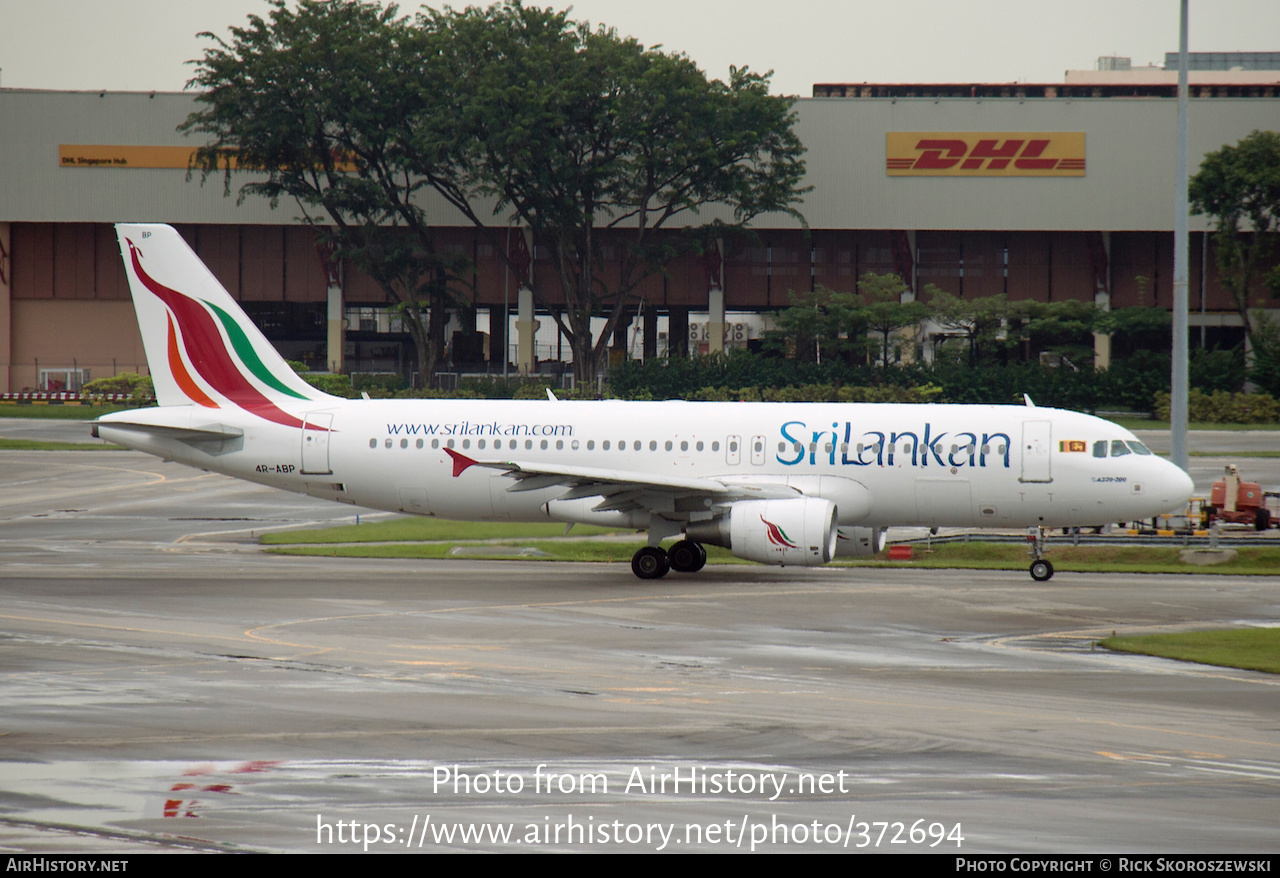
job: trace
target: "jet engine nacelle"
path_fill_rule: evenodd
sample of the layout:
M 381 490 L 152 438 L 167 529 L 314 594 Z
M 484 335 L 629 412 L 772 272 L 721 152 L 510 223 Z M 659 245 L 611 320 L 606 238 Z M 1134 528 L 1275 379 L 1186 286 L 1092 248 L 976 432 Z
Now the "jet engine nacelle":
M 874 556 L 884 549 L 886 538 L 886 529 L 874 527 L 839 527 L 836 548 L 836 556 L 841 557 L 863 557 Z
M 726 514 L 708 521 L 691 522 L 685 531 L 689 539 L 726 547 L 737 557 L 773 565 L 818 566 L 828 562 L 835 556 L 837 537 L 837 507 L 828 500 L 812 497 L 802 497 L 793 499 L 740 501 L 733 503 Z

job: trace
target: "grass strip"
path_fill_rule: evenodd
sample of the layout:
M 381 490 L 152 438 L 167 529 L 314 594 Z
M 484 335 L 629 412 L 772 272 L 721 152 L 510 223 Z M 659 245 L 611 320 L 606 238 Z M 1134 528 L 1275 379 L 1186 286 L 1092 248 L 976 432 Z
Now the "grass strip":
M 1195 430 L 1235 432 L 1246 431 L 1280 431 L 1280 424 L 1274 423 L 1265 423 L 1243 424 L 1206 422 L 1193 422 L 1188 424 L 1188 430 Z M 1170 423 L 1166 421 L 1121 416 L 1104 418 L 1131 431 L 1140 430 L 1162 430 L 1166 431 L 1170 429 Z
M 0 450 L 70 451 L 120 451 L 127 450 L 120 446 L 103 442 L 66 442 L 0 438 Z
M 1280 450 L 1246 450 L 1242 451 L 1189 451 L 1187 456 L 1194 457 L 1225 457 L 1230 458 L 1234 457 L 1245 458 L 1280 458 Z
M 612 563 L 630 562 L 633 554 L 644 541 L 559 540 L 518 540 L 496 544 L 513 547 L 513 555 L 508 558 L 491 554 L 494 543 L 472 544 L 476 554 L 469 556 L 466 543 L 412 543 L 365 545 L 351 544 L 333 545 L 277 546 L 266 550 L 274 554 L 334 557 L 430 559 L 449 558 L 473 558 L 479 560 L 528 560 Z M 745 563 L 731 555 L 727 550 L 707 547 L 708 563 Z M 514 550 L 525 547 L 537 548 L 544 555 L 516 558 Z M 450 553 L 456 546 L 460 551 L 454 555 Z
M 1238 558 L 1232 562 L 1203 567 L 1184 563 L 1179 558 L 1180 546 L 1103 545 L 1073 546 L 1049 540 L 1047 556 L 1057 572 L 1116 573 L 1191 573 L 1211 575 L 1280 575 L 1280 547 L 1267 546 L 1238 548 Z M 913 561 L 888 561 L 882 558 L 837 560 L 851 566 L 896 567 L 908 566 L 930 569 L 980 569 L 1025 570 L 1031 563 L 1027 546 L 1014 543 L 959 542 L 936 545 L 930 550 L 916 543 Z
M 1205 568 L 1180 562 L 1177 547 L 1108 546 L 1052 547 L 1049 556 L 1057 571 L 1097 573 L 1168 573 L 1220 575 L 1280 575 L 1280 547 L 1241 548 L 1235 561 Z M 914 561 L 888 561 L 882 557 L 863 559 L 838 559 L 833 566 L 893 568 L 1024 570 L 1031 564 L 1027 548 L 1016 544 L 959 543 L 938 545 L 930 551 L 917 546 Z M 465 543 L 425 543 L 280 546 L 269 549 L 273 553 L 320 556 L 382 558 L 421 558 L 466 557 L 465 551 L 450 556 L 450 549 Z M 605 562 L 627 562 L 644 541 L 566 540 L 503 540 L 499 545 L 538 548 L 546 554 L 541 560 Z M 717 547 L 707 547 L 709 563 L 748 563 Z M 478 551 L 475 556 L 497 561 L 505 559 Z
M 105 405 L 28 403 L 20 404 L 9 402 L 0 402 L 0 418 L 16 418 L 58 420 L 92 420 L 102 415 L 115 412 L 135 409 L 140 406 L 126 405 Z
M 515 539 L 564 536 L 564 523 L 466 522 L 422 516 L 413 516 L 353 525 L 264 533 L 259 541 L 266 545 L 290 545 L 348 543 Z M 617 533 L 616 529 L 578 525 L 573 528 L 574 536 L 593 536 Z
M 1118 636 L 1105 639 L 1098 644 L 1107 649 L 1212 665 L 1280 673 L 1280 628 L 1247 628 L 1217 631 L 1205 631 L 1137 636 Z

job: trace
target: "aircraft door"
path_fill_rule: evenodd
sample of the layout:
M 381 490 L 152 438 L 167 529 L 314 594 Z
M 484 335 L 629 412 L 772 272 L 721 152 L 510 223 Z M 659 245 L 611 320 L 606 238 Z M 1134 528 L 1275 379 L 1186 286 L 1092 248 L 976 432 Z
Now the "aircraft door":
M 726 462 L 728 465 L 735 466 L 739 465 L 741 461 L 741 436 L 731 435 L 726 438 L 725 449 L 726 447 Z
M 1046 420 L 1037 420 L 1023 422 L 1021 482 L 1051 482 L 1051 422 Z
M 330 431 L 334 415 L 330 413 L 308 413 L 304 418 L 301 443 L 301 472 L 305 474 L 328 474 L 332 472 L 330 462 L 329 449 Z
M 765 462 L 766 437 L 762 435 L 752 436 L 751 453 L 751 463 L 756 466 L 762 466 Z

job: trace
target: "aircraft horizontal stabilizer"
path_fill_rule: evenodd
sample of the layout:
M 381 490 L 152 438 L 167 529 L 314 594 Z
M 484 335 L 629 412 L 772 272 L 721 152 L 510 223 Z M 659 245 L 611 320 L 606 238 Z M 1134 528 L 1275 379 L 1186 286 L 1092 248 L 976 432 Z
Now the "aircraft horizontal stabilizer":
M 102 422 L 101 426 L 152 435 L 157 437 L 182 441 L 214 441 L 242 437 L 244 433 L 243 429 L 235 426 L 220 424 L 215 424 L 196 426 L 172 426 L 114 420 L 109 422 Z M 99 422 L 92 424 L 92 436 L 99 438 Z

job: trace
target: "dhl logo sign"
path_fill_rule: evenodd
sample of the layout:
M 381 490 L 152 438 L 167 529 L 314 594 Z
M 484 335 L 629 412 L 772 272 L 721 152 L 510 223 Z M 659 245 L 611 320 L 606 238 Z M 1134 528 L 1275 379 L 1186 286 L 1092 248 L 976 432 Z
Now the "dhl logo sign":
M 890 176 L 1085 176 L 1085 133 L 1079 132 L 888 132 L 886 136 L 886 172 Z

